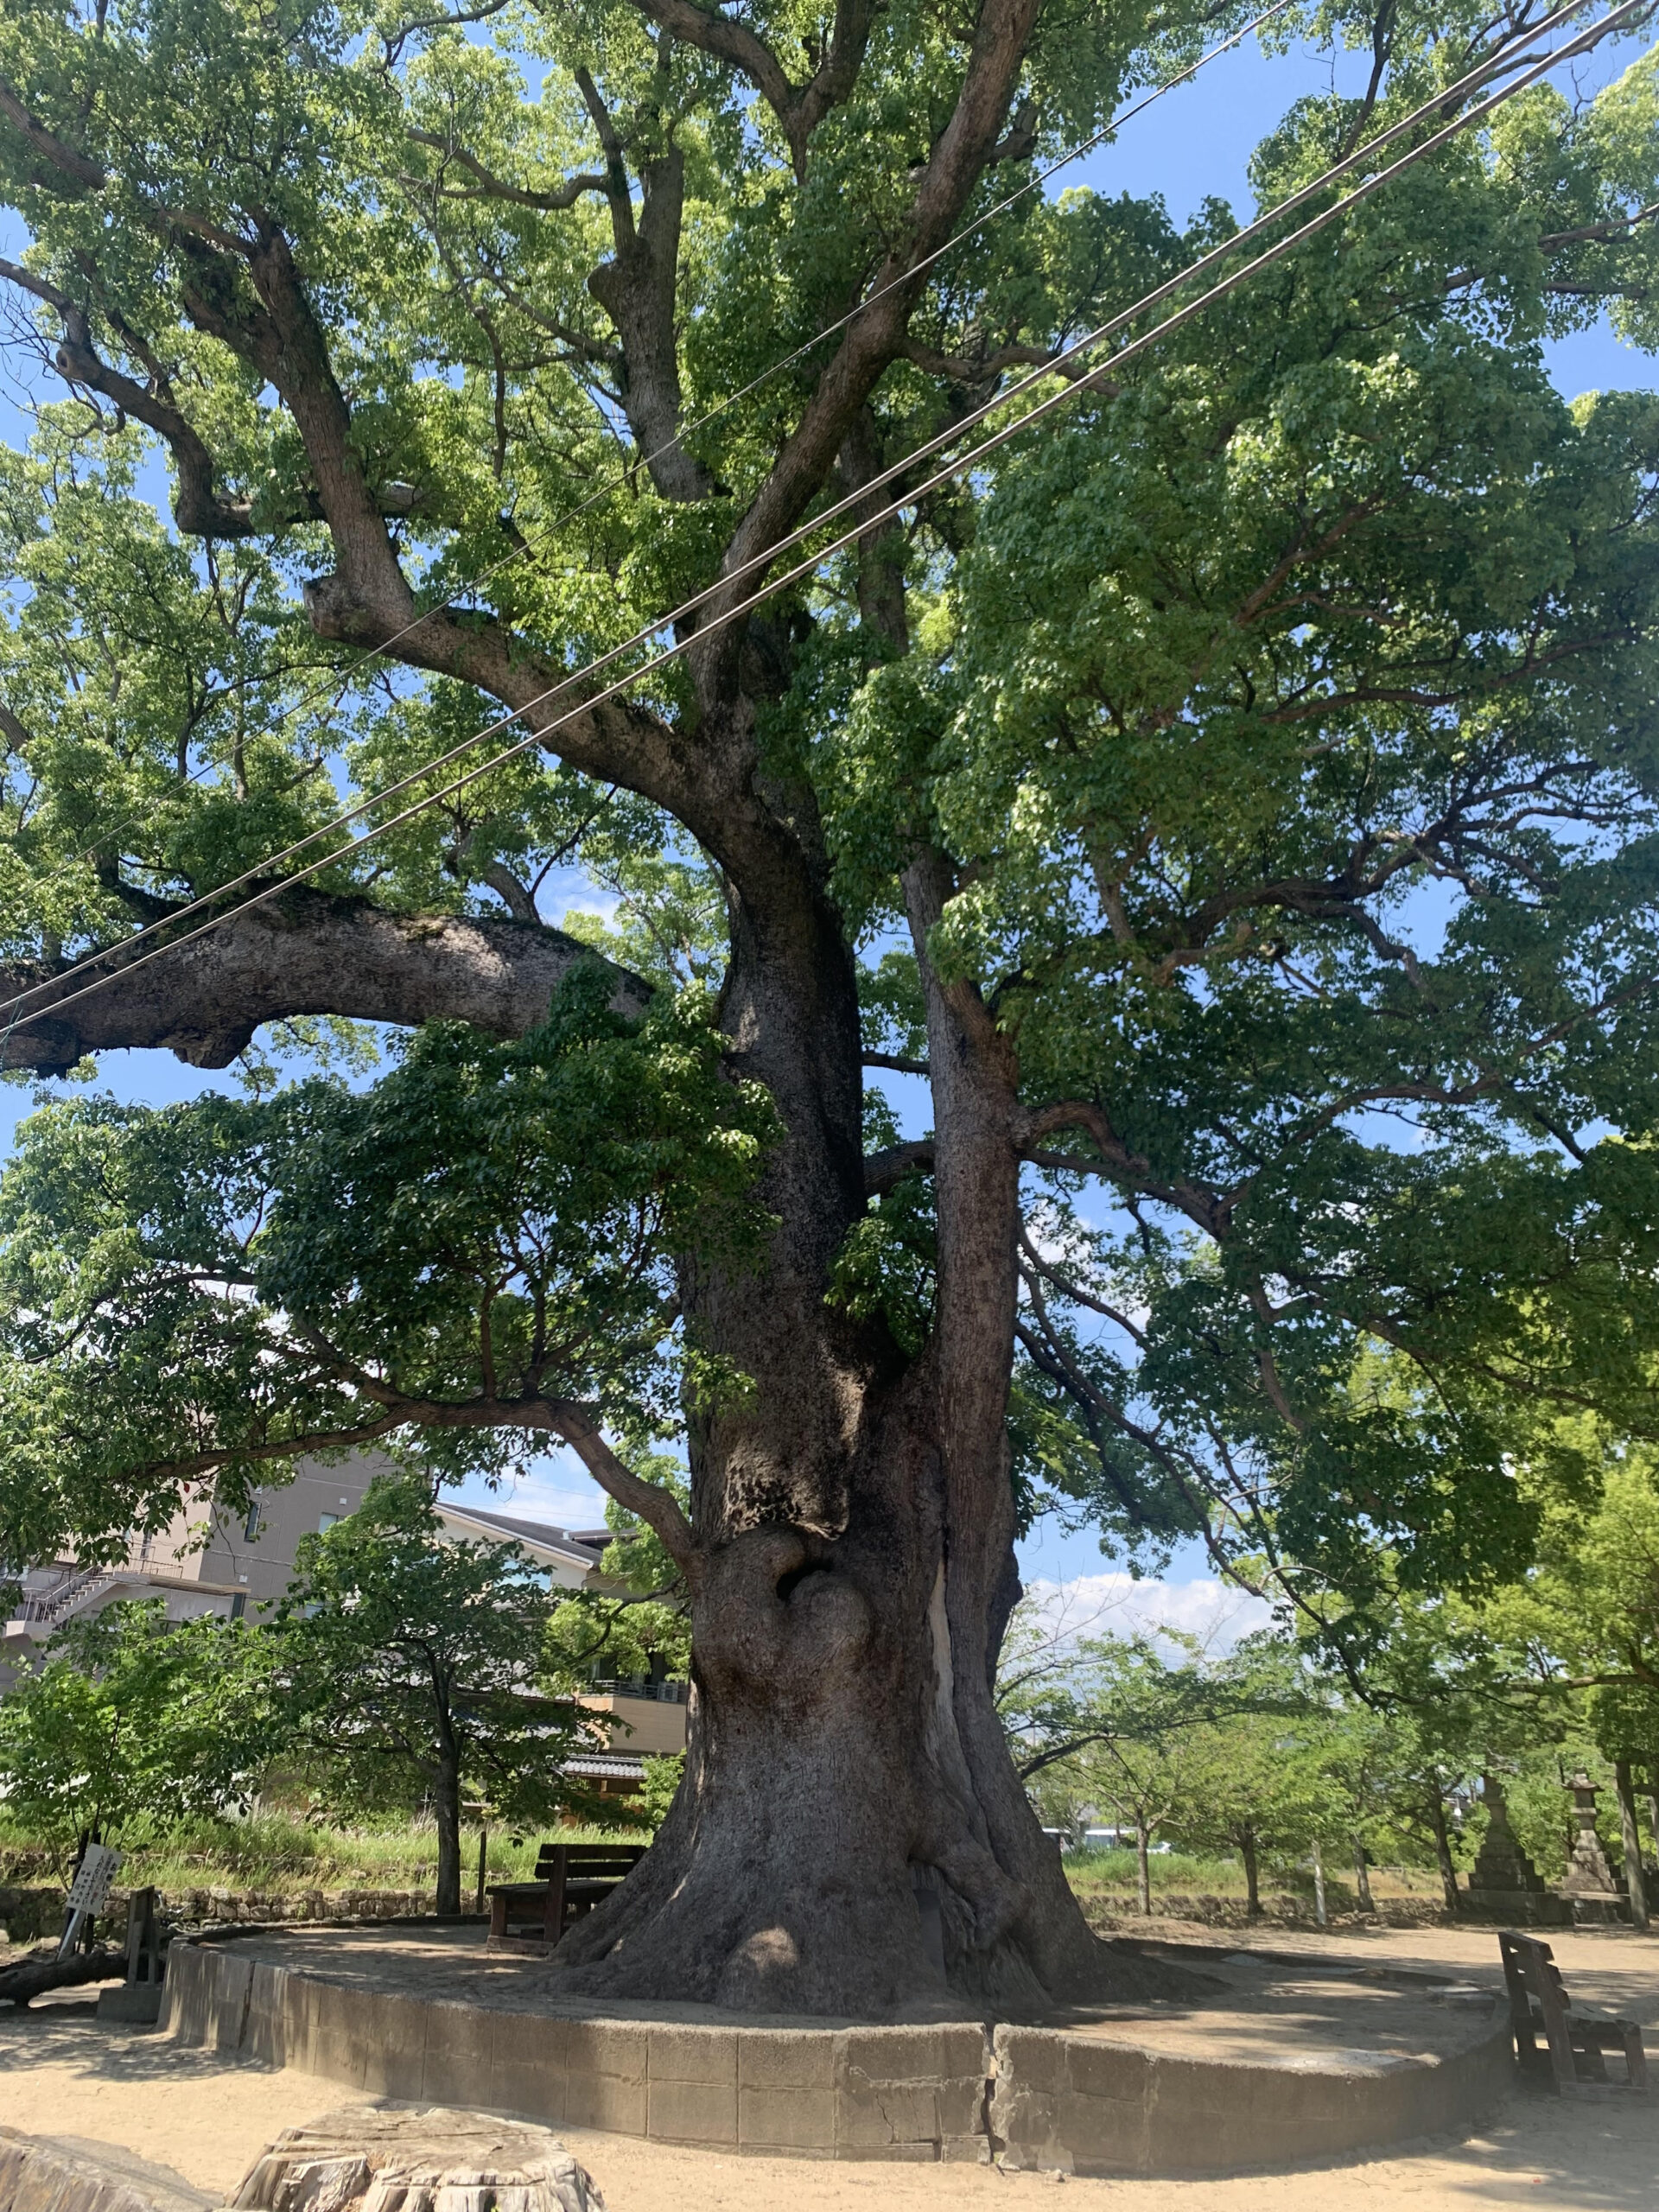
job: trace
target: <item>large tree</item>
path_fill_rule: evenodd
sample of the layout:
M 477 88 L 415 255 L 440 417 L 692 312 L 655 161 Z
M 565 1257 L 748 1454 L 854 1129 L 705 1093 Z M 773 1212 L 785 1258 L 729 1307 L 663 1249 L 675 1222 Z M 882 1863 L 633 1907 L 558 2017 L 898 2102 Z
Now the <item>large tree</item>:
M 0 23 L 0 187 L 29 242 L 6 266 L 23 344 L 71 389 L 6 470 L 3 528 L 21 584 L 3 639 L 8 982 L 47 988 L 0 1017 L 4 1060 L 50 1074 L 130 1045 L 223 1067 L 267 1024 L 354 1017 L 432 1033 L 365 1098 L 321 1079 L 264 1101 L 151 1118 L 93 1105 L 42 1115 L 7 1197 L 7 1548 L 158 1523 L 204 1478 L 233 1497 L 283 1454 L 412 1426 L 487 1457 L 561 1436 L 664 1547 L 693 1621 L 691 1745 L 681 1793 L 642 1869 L 560 1951 L 577 1986 L 802 2012 L 890 2005 L 934 1991 L 915 1884 L 937 1889 L 953 1989 L 1027 2005 L 1098 1983 L 1103 1965 L 1010 1764 L 992 1698 L 1019 1515 L 1055 1488 L 1127 1540 L 1244 1542 L 1278 1559 L 1300 1605 L 1362 1584 L 1384 1539 L 1421 1585 L 1522 1558 L 1529 1528 L 1506 1476 L 1512 1423 L 1586 1396 L 1651 1421 L 1653 1185 L 1655 401 L 1561 403 L 1538 346 L 1610 302 L 1645 337 L 1658 164 L 1646 64 L 1588 104 L 1531 92 L 961 483 L 930 493 L 747 620 L 715 626 L 769 548 L 890 465 L 1229 232 L 1218 206 L 1180 236 L 1156 200 L 1033 193 L 932 256 L 1121 93 L 1190 56 L 1224 12 L 1131 0 L 888 1 L 498 0 L 445 11 L 367 0 L 13 0 Z M 122 942 L 327 818 L 341 779 L 376 789 L 511 710 L 546 743 L 386 835 L 176 953 L 129 969 Z M 1254 182 L 1274 199 L 1530 26 L 1527 12 L 1389 4 L 1321 24 L 1368 56 L 1360 96 L 1300 101 L 1262 145 Z M 603 702 L 575 671 L 709 584 L 678 661 Z M 537 900 L 576 861 L 620 899 L 602 989 Z M 670 1421 L 682 1386 L 690 1511 L 627 1465 Z M 925 1074 L 932 1127 L 906 1143 L 866 1071 Z M 70 1000 L 109 947 L 116 979 Z

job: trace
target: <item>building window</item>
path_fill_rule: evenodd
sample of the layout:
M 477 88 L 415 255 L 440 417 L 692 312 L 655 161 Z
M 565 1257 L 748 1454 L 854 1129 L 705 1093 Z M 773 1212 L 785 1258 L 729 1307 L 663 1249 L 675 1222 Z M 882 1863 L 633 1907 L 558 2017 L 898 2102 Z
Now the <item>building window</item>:
M 249 1506 L 244 1529 L 245 1539 L 251 1542 L 256 1540 L 258 1534 L 260 1510 L 257 1497 Z
M 333 1513 L 324 1513 L 319 1518 L 319 1533 L 325 1533 L 340 1521 L 342 1516 Z
M 245 1617 L 247 1601 L 246 1594 L 238 1592 L 233 1598 L 230 1616 L 231 1620 L 238 1620 Z

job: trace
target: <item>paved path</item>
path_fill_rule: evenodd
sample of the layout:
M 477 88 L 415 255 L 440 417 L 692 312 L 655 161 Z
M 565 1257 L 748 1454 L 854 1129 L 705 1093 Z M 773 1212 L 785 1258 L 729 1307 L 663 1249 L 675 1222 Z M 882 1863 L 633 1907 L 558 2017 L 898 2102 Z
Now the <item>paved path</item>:
M 1519 2091 L 1481 2136 L 1322 2171 L 1222 2179 L 1064 2183 L 1075 2212 L 1510 2212 L 1511 2208 L 1568 2207 L 1568 2212 L 1653 2212 L 1659 2204 L 1659 2094 L 1643 2101 L 1612 2088 L 1567 2101 Z M 214 2192 L 227 2192 L 264 2142 L 282 2127 L 312 2119 L 344 2101 L 336 2084 L 297 2074 L 226 2063 L 211 2053 L 181 2050 L 153 2034 L 98 2027 L 90 2001 L 66 1997 L 22 2015 L 0 2015 L 0 2116 L 14 2126 L 116 2142 Z M 1048 2205 L 1054 2181 L 960 2167 L 823 2165 L 671 2150 L 632 2139 L 568 2130 L 565 2139 L 602 2184 L 611 2212 L 950 2212 Z M 1659 2056 L 1659 1937 L 1570 1932 L 1553 1940 L 1568 1986 L 1586 1999 L 1630 2011 L 1650 2026 L 1649 2045 Z M 1266 1930 L 1260 1948 L 1340 1955 L 1361 1962 L 1459 1974 L 1498 1986 L 1495 1938 L 1489 1932 L 1416 1930 L 1315 1937 Z

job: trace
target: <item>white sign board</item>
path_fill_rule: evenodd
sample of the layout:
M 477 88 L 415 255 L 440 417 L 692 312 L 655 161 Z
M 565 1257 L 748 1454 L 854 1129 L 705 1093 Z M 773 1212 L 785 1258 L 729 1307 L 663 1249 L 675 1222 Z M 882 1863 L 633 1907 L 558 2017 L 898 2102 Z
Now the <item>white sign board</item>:
M 79 1914 L 96 1914 L 101 1910 L 106 1901 L 115 1874 L 121 1863 L 121 1855 L 111 1847 L 96 1842 L 88 1844 L 68 1893 L 67 1903 L 70 1910 Z

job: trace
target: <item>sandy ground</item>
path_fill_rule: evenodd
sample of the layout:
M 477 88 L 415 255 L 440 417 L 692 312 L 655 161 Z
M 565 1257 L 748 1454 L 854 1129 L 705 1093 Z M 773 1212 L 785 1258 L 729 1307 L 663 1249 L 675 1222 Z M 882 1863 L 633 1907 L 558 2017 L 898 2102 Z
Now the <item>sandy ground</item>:
M 1567 2101 L 1519 2090 L 1484 2132 L 1463 2141 L 1433 2141 L 1369 2162 L 1291 2174 L 1189 2181 L 1065 2181 L 1075 2212 L 1353 2212 L 1409 2202 L 1410 2212 L 1503 2212 L 1503 2208 L 1560 2206 L 1594 2212 L 1651 2212 L 1659 2200 L 1659 2094 L 1643 2100 L 1611 2086 Z M 226 2196 L 273 2134 L 351 2101 L 327 2081 L 181 2049 L 154 2033 L 98 2026 L 91 2000 L 71 1997 L 0 2018 L 0 2121 L 27 2130 L 111 2143 L 176 2171 L 200 2190 Z M 598 2180 L 613 2212 L 950 2212 L 957 2207 L 1035 2206 L 1058 2185 L 1054 2178 L 957 2166 L 828 2164 L 675 2151 L 613 2136 L 569 2129 L 564 2138 Z M 1580 1999 L 1627 2012 L 1659 2031 L 1659 1937 L 1571 1932 L 1552 1937 L 1567 1984 Z M 1316 1937 L 1263 1932 L 1262 1948 L 1341 1954 L 1376 1964 L 1459 1971 L 1470 1980 L 1500 1986 L 1491 1933 L 1431 1929 Z M 1659 2057 L 1659 2032 L 1649 2032 L 1649 2052 Z

